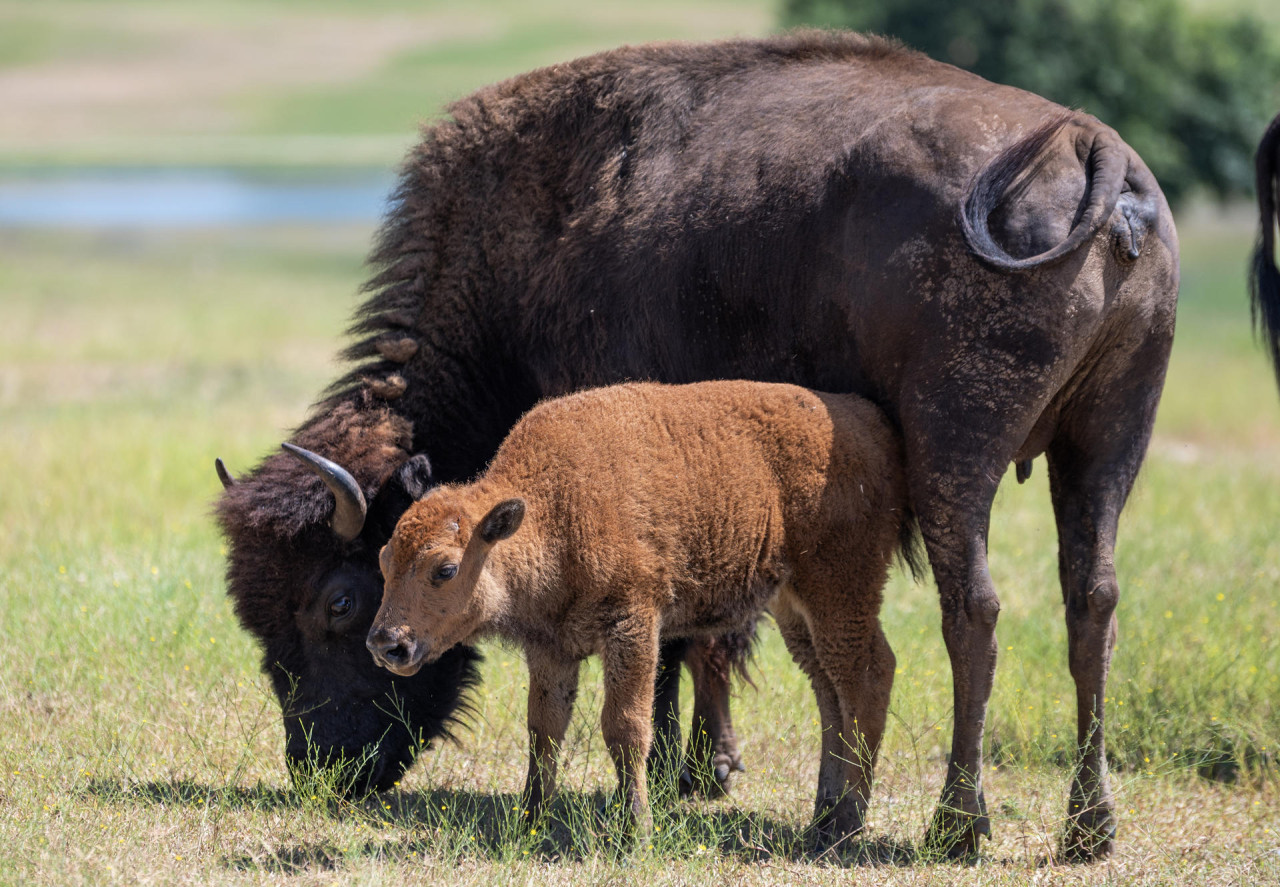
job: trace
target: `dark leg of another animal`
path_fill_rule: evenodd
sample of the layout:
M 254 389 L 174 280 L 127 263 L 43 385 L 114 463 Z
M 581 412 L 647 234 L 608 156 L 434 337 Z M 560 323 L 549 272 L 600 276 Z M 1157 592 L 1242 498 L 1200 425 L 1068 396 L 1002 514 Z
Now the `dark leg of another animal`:
M 655 785 L 678 782 L 680 792 L 685 794 L 689 776 L 681 767 L 683 749 L 680 723 L 679 690 L 682 664 L 686 659 L 692 643 L 686 639 L 663 640 L 661 645 L 655 687 L 653 733 L 653 740 L 648 762 L 649 781 Z M 695 689 L 695 711 L 697 693 Z
M 750 644 L 747 632 L 712 638 L 701 638 L 691 642 L 685 660 L 690 669 L 694 690 L 694 704 L 691 731 L 680 783 L 681 794 L 699 793 L 709 797 L 718 797 L 728 792 L 733 771 L 743 770 L 730 712 L 731 675 L 736 670 L 740 670 Z
M 558 757 L 570 720 L 578 686 L 579 662 L 530 647 L 526 652 L 529 673 L 528 726 L 530 739 L 529 768 L 524 797 L 526 817 L 537 818 L 554 795 Z
M 1070 671 L 1076 686 L 1079 759 L 1068 802 L 1068 825 L 1061 851 L 1070 861 L 1090 861 L 1111 853 L 1116 829 L 1113 798 L 1108 780 L 1104 738 L 1106 683 L 1117 634 L 1116 607 L 1120 596 L 1114 566 L 1114 549 L 1119 515 L 1136 477 L 1151 429 L 1163 371 L 1150 378 L 1130 378 L 1130 386 L 1100 385 L 1095 389 L 1085 388 L 1073 400 L 1074 413 L 1064 415 L 1063 428 L 1047 450 L 1051 487 L 1060 544 L 1059 568 L 1067 623 Z M 1140 353 L 1135 364 L 1162 367 L 1164 362 Z M 1115 428 L 1116 417 L 1126 417 L 1129 427 Z M 1150 344 L 1149 350 L 1167 349 L 1167 343 Z

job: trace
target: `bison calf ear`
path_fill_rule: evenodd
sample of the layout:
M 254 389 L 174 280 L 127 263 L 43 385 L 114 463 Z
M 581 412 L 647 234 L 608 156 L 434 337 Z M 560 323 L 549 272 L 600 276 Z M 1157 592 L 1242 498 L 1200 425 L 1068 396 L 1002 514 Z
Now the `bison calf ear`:
M 491 544 L 509 537 L 517 531 L 524 517 L 525 507 L 524 499 L 512 498 L 503 501 L 494 506 L 479 524 L 478 533 L 484 541 Z

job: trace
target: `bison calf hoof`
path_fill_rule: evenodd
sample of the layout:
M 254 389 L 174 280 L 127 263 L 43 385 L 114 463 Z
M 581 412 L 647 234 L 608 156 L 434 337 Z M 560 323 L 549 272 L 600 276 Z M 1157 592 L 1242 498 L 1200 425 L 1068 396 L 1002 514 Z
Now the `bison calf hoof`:
M 1094 807 L 1077 816 L 1072 816 L 1069 820 L 1063 840 L 1061 854 L 1064 861 L 1072 863 L 1089 863 L 1106 858 L 1113 852 L 1116 833 L 1116 824 L 1112 810 L 1104 807 Z
M 616 795 L 606 797 L 596 809 L 597 821 L 613 848 L 620 851 L 627 851 L 650 840 L 653 833 L 652 814 L 647 805 L 634 805 L 622 800 Z

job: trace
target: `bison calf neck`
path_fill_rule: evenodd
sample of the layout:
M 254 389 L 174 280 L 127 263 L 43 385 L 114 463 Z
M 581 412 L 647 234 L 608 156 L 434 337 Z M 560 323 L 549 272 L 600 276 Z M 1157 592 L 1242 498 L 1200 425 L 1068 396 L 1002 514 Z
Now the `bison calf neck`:
M 843 836 L 861 828 L 894 673 L 894 658 L 879 624 L 882 586 L 908 519 L 900 442 L 880 411 L 862 398 L 814 393 L 794 386 L 743 382 L 716 382 L 682 386 L 638 384 L 599 389 L 543 403 L 518 422 L 479 482 L 437 488 L 406 511 L 380 558 L 387 586 L 367 643 L 379 664 L 407 676 L 454 646 L 491 633 L 522 644 L 529 668 L 528 722 L 531 744 L 526 798 L 534 814 L 553 793 L 557 750 L 567 731 L 582 659 L 598 652 L 604 661 L 603 734 L 617 770 L 625 810 L 647 828 L 646 758 L 649 752 L 659 636 L 684 637 L 735 629 L 770 607 L 789 650 L 810 678 L 824 724 L 815 820 L 824 837 Z

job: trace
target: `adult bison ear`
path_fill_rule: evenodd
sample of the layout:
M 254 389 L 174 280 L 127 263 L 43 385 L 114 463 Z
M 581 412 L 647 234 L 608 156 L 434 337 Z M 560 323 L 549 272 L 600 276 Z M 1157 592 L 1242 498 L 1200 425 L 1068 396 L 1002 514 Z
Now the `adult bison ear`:
M 490 544 L 508 538 L 517 531 L 521 524 L 525 513 L 525 501 L 519 498 L 511 498 L 503 501 L 494 506 L 480 523 L 478 533 L 483 540 Z
M 366 533 L 372 544 L 381 545 L 390 539 L 396 523 L 413 502 L 425 496 L 433 487 L 432 474 L 429 461 L 425 455 L 419 454 L 409 459 L 392 474 L 377 493 L 369 509 L 366 521 Z
M 432 471 L 429 460 L 425 454 L 417 454 L 410 459 L 393 475 L 393 481 L 414 501 L 423 497 L 434 485 L 432 478 Z

